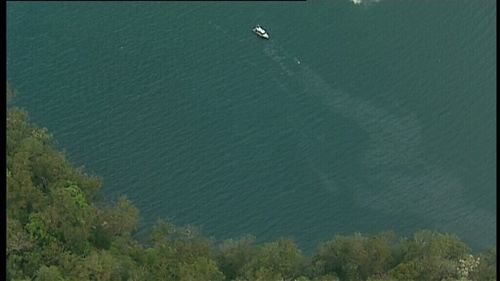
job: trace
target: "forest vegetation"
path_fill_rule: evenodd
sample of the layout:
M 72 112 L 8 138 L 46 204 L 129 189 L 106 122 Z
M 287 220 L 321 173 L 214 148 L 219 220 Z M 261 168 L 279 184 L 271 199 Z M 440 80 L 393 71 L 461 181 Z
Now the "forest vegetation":
M 496 280 L 496 246 L 482 253 L 475 253 L 455 235 L 428 230 L 421 230 L 407 237 L 398 237 L 391 231 L 370 235 L 357 234 L 349 235 L 333 235 L 330 240 L 320 243 L 313 254 L 305 255 L 292 239 L 284 238 L 257 245 L 254 237 L 249 235 L 217 243 L 190 227 L 177 226 L 170 222 L 161 220 L 152 228 L 147 241 L 141 242 L 135 236 L 140 217 L 138 209 L 123 196 L 114 202 L 106 202 L 97 195 L 102 183 L 100 178 L 86 174 L 84 170 L 71 164 L 56 145 L 50 132 L 30 122 L 26 110 L 8 105 L 6 123 L 7 241 L 6 258 L 7 280 L 35 280 L 40 281 L 79 280 L 212 281 L 234 280 L 243 281 L 276 281 L 280 280 L 315 281 L 356 281 L 360 280 L 379 281 L 405 280 L 440 281 L 464 280 L 485 281 Z M 14 93 L 7 84 L 7 103 Z

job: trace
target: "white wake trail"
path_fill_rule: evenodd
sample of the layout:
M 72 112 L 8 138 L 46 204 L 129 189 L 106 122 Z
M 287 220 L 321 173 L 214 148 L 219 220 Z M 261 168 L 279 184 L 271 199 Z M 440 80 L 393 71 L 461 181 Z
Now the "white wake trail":
M 410 112 L 402 113 L 390 112 L 383 108 L 378 107 L 369 101 L 346 93 L 333 87 L 305 63 L 298 64 L 296 57 L 288 55 L 284 49 L 274 44 L 264 48 L 264 54 L 274 61 L 288 79 L 282 79 L 289 82 L 278 81 L 281 88 L 287 88 L 296 93 L 299 86 L 303 93 L 315 99 L 335 115 L 339 115 L 353 122 L 360 129 L 367 133 L 369 142 L 362 158 L 363 175 L 352 175 L 355 187 L 354 196 L 357 203 L 362 208 L 372 209 L 389 216 L 398 215 L 403 212 L 420 217 L 440 230 L 463 233 L 464 237 L 478 243 L 485 240 L 481 237 L 494 237 L 496 232 L 496 216 L 477 207 L 468 201 L 463 179 L 426 154 L 423 145 L 422 126 L 416 115 Z M 338 191 L 339 187 L 330 186 L 337 183 L 334 171 L 330 171 L 315 163 L 314 159 L 309 159 L 310 164 L 327 190 Z M 356 177 L 365 177 L 370 184 L 357 182 Z M 371 186 L 383 186 L 376 190 Z M 316 136 L 307 136 L 312 140 Z

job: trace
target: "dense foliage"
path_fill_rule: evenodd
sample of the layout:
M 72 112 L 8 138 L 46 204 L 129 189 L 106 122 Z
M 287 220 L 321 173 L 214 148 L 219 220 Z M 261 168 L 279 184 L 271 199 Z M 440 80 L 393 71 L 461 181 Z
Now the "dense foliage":
M 257 246 L 252 236 L 226 241 L 217 245 L 190 227 L 179 227 L 167 222 L 159 221 L 152 231 L 149 243 L 139 243 L 133 235 L 139 220 L 139 212 L 126 198 L 119 198 L 115 204 L 98 204 L 96 193 L 100 186 L 100 180 L 71 165 L 55 147 L 51 133 L 28 122 L 27 113 L 20 108 L 9 108 L 7 115 L 7 280 L 44 280 L 48 281 L 67 280 L 149 280 L 220 281 L 224 280 L 257 281 L 299 280 L 303 281 L 366 280 L 374 281 L 405 280 L 439 281 L 444 280 L 496 280 L 496 248 L 473 257 L 470 250 L 457 236 L 429 231 L 420 231 L 410 237 L 397 239 L 393 233 L 387 232 L 372 236 L 357 234 L 346 236 L 338 235 L 320 245 L 312 257 L 306 257 L 291 239 L 283 239 Z M 7 87 L 7 97 L 12 97 L 12 91 Z

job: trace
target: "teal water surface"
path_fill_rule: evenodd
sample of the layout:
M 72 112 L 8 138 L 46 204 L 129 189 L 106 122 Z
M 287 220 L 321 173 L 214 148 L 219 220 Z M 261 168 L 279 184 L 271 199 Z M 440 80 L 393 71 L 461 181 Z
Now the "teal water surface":
M 492 245 L 496 237 L 496 100 L 495 1 L 381 1 L 358 5 L 345 1 L 270 2 L 78 2 L 10 2 L 7 7 L 7 75 L 11 85 L 21 93 L 14 103 L 27 109 L 33 121 L 49 129 L 72 162 L 103 178 L 103 195 L 112 200 L 124 194 L 142 211 L 142 232 L 160 218 L 200 227 L 203 233 L 220 240 L 252 233 L 262 242 L 290 235 L 307 251 L 336 233 L 373 233 L 389 229 L 405 235 L 424 227 L 457 234 L 478 251 Z M 256 23 L 268 29 L 272 39 L 264 41 L 250 32 Z

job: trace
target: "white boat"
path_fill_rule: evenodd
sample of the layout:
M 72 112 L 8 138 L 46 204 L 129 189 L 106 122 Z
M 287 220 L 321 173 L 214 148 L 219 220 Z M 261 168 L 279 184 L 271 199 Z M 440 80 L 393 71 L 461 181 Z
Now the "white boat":
M 255 26 L 252 30 L 253 32 L 262 38 L 267 39 L 269 39 L 269 34 L 265 31 L 267 30 L 263 29 L 260 25 Z

